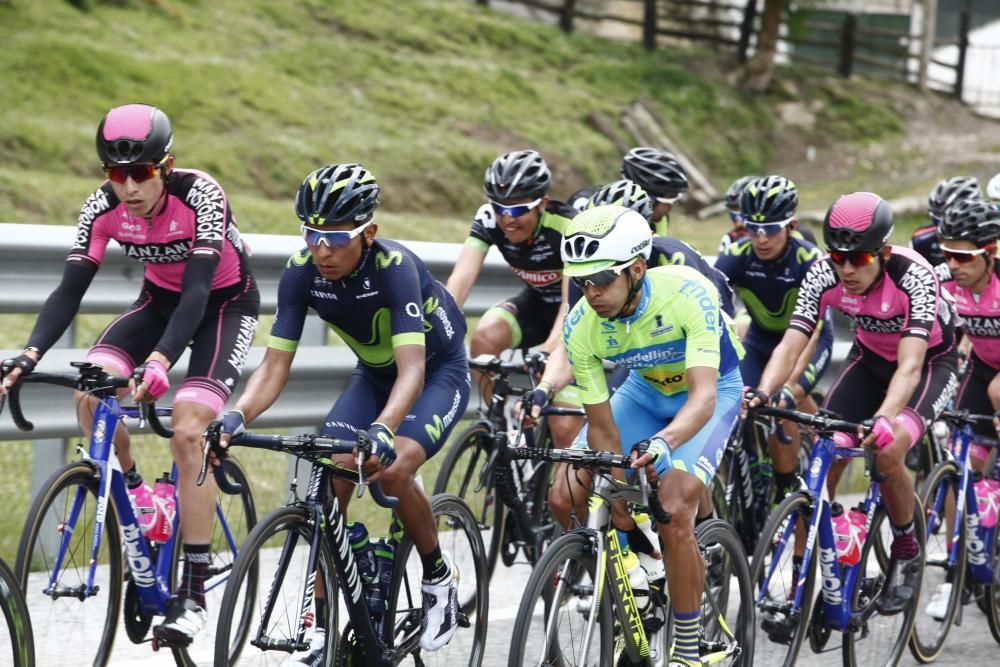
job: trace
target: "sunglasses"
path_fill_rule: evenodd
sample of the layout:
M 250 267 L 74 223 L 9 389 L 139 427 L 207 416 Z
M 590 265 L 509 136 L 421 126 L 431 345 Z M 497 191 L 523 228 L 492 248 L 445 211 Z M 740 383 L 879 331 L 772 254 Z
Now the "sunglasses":
M 105 172 L 109 180 L 119 184 L 124 184 L 128 177 L 137 183 L 141 183 L 157 175 L 162 168 L 163 163 L 158 164 L 141 164 L 114 166 L 105 167 Z
M 308 246 L 317 246 L 324 244 L 331 248 L 336 249 L 347 247 L 354 238 L 361 234 L 364 229 L 371 224 L 371 220 L 349 231 L 345 230 L 329 231 L 318 230 L 304 225 L 301 227 L 302 235 Z
M 635 261 L 634 259 L 630 261 L 586 276 L 572 277 L 571 279 L 575 285 L 581 289 L 592 286 L 601 288 L 610 285 L 620 276 L 622 271 L 632 265 Z
M 794 218 L 791 218 L 781 221 L 765 223 L 761 223 L 746 221 L 745 225 L 748 231 L 753 235 L 761 234 L 770 237 L 778 234 L 792 222 Z
M 847 251 L 829 250 L 830 259 L 838 266 L 843 266 L 848 262 L 855 267 L 863 267 L 874 263 L 879 254 L 878 252 L 866 251 Z
M 995 244 L 991 244 L 982 248 L 971 250 L 956 250 L 948 249 L 942 246 L 941 249 L 946 261 L 953 261 L 959 264 L 965 264 L 971 262 L 978 256 L 993 252 L 996 248 Z
M 659 196 L 653 197 L 654 201 L 661 204 L 673 204 L 677 202 L 683 195 L 679 193 L 672 196 Z
M 509 205 L 505 205 L 495 201 L 489 200 L 492 207 L 495 213 L 498 217 L 508 216 L 515 218 L 523 216 L 541 203 L 542 197 L 535 200 L 524 204 Z

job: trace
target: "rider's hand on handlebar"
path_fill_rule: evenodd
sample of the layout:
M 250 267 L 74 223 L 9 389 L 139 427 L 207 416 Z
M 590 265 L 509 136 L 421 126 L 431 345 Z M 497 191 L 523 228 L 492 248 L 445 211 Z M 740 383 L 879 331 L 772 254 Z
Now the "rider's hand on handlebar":
M 868 430 L 867 434 L 864 430 L 859 430 L 859 438 L 862 438 L 861 448 L 873 446 L 878 450 L 884 449 L 893 443 L 895 436 L 893 429 L 892 423 L 886 416 L 878 415 L 873 418 L 862 423 Z
M 524 424 L 525 428 L 535 428 L 542 411 L 548 404 L 551 399 L 552 389 L 551 385 L 546 382 L 540 382 L 533 390 L 524 395 L 523 399 L 517 405 L 515 415 L 517 419 L 521 419 L 522 405 L 531 404 L 530 413 L 524 416 Z
M 34 350 L 26 350 L 16 357 L 3 360 L 0 364 L 0 377 L 4 378 L 0 386 L 0 393 L 5 394 L 9 388 L 14 386 L 22 374 L 31 373 L 34 369 L 39 358 Z
M 219 447 L 224 450 L 228 448 L 231 437 L 242 434 L 245 430 L 245 417 L 242 411 L 234 409 L 226 412 L 218 422 L 213 422 L 209 428 L 218 424 L 219 434 Z M 220 464 L 219 458 L 213 450 L 210 454 L 210 462 L 214 468 Z
M 369 482 L 374 482 L 380 477 L 385 468 L 389 467 L 396 460 L 396 453 L 394 449 L 394 433 L 388 426 L 375 421 L 367 430 L 367 434 L 373 445 L 371 455 L 364 463 L 364 469 Z
M 130 384 L 133 388 L 133 398 L 136 404 L 143 400 L 156 401 L 169 390 L 170 385 L 167 372 L 167 368 L 163 362 L 158 359 L 150 359 L 133 370 L 133 379 Z M 142 381 L 136 384 L 136 378 Z
M 632 469 L 644 469 L 649 481 L 656 481 L 658 477 L 655 467 L 657 462 L 665 458 L 669 467 L 671 460 L 671 448 L 665 440 L 657 435 L 636 444 L 631 453 Z
M 743 411 L 754 409 L 767 406 L 770 400 L 766 393 L 757 388 L 744 387 L 742 406 Z

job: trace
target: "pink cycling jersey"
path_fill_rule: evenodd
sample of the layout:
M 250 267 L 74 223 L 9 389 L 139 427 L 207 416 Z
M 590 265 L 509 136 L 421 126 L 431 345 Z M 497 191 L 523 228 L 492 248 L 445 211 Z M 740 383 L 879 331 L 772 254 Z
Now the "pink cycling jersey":
M 181 292 L 181 283 L 187 260 L 190 256 L 215 254 L 219 260 L 211 285 L 212 290 L 228 287 L 246 278 L 246 252 L 222 188 L 210 175 L 196 170 L 174 170 L 166 181 L 166 199 L 148 224 L 145 218 L 132 216 L 116 196 L 110 183 L 105 183 L 89 197 L 80 214 L 75 242 L 66 261 L 88 261 L 100 266 L 110 239 L 117 241 L 127 255 L 143 263 L 146 279 L 157 286 L 175 292 Z
M 976 355 L 993 369 L 1000 370 L 1000 279 L 996 273 L 1000 268 L 1000 261 L 996 261 L 995 269 L 985 290 L 979 294 L 975 294 L 969 290 L 961 287 L 953 281 L 943 282 L 943 287 L 954 297 L 959 318 L 958 323 L 971 342 Z
M 926 260 L 913 250 L 891 245 L 892 252 L 886 263 L 883 274 L 865 295 L 850 294 L 844 288 L 829 257 L 825 256 L 814 263 L 803 279 L 789 326 L 811 336 L 827 308 L 832 307 L 850 315 L 854 321 L 856 342 L 889 361 L 896 361 L 899 343 L 902 338 L 911 336 L 925 339 L 931 349 L 945 342 L 950 343 L 951 308 L 943 296 L 937 277 Z

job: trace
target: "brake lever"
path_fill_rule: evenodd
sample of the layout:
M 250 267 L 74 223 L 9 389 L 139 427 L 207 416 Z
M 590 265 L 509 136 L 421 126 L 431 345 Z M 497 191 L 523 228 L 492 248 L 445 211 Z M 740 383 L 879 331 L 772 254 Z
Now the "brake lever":
M 221 435 L 221 422 L 213 422 L 209 424 L 203 437 L 204 443 L 202 454 L 202 460 L 200 470 L 196 480 L 196 486 L 202 486 L 207 475 L 208 461 L 209 456 L 213 443 L 217 444 Z
M 358 473 L 358 479 L 356 495 L 359 499 L 363 497 L 367 483 L 363 467 L 364 463 L 371 454 L 372 448 L 371 449 L 372 442 L 365 432 L 359 431 L 357 435 L 357 444 L 358 454 L 356 462 Z

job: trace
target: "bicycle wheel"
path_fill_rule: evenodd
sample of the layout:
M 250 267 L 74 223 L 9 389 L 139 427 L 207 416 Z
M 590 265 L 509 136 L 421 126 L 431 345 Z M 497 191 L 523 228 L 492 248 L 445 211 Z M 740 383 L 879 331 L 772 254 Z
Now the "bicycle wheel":
M 994 529 L 990 559 L 993 576 L 991 584 L 984 586 L 984 592 L 980 606 L 984 608 L 990 630 L 995 640 L 1000 644 L 1000 537 Z
M 601 593 L 594 603 L 596 564 L 591 537 L 586 531 L 575 531 L 564 535 L 551 544 L 533 569 L 520 603 L 511 640 L 508 665 L 512 667 L 524 665 L 572 665 L 590 667 L 612 665 L 614 644 L 611 594 L 605 589 L 607 578 L 597 588 Z M 596 606 L 596 618 L 591 617 Z M 584 642 L 589 636 L 589 647 Z
M 914 658 L 923 663 L 931 662 L 939 656 L 961 603 L 964 579 L 966 551 L 964 522 L 959 528 L 958 557 L 954 566 L 949 566 L 949 554 L 959 478 L 957 465 L 951 461 L 936 465 L 927 478 L 921 491 L 921 500 L 926 514 L 926 559 L 909 648 Z
M 753 558 L 751 576 L 756 614 L 755 620 L 756 636 L 760 639 L 755 642 L 752 664 L 770 667 L 777 664 L 789 666 L 795 663 L 807 632 L 814 602 L 816 550 L 808 566 L 802 564 L 799 555 L 805 551 L 805 530 L 796 530 L 796 524 L 808 526 L 814 510 L 811 497 L 803 492 L 795 492 L 785 498 L 771 514 L 759 540 Z M 795 588 L 803 566 L 807 568 L 799 606 L 795 605 Z
M 436 525 L 438 540 L 442 553 L 450 557 L 458 582 L 459 618 L 458 629 L 449 643 L 437 651 L 420 655 L 424 665 L 477 666 L 483 661 L 487 628 L 489 584 L 484 547 L 478 525 L 465 502 L 451 494 L 439 494 L 431 498 L 431 505 Z M 404 646 L 419 633 L 423 616 L 421 586 L 423 569 L 420 557 L 409 537 L 404 536 L 397 548 L 393 576 L 388 599 L 386 626 L 394 628 L 394 646 Z
M 875 555 L 876 543 L 880 541 L 887 552 L 892 539 L 888 518 L 884 507 L 880 505 L 875 512 L 859 563 L 862 572 L 850 594 L 852 615 L 857 614 L 860 620 L 858 629 L 843 634 L 842 654 L 843 664 L 847 667 L 875 665 L 896 665 L 908 643 L 917 611 L 920 590 L 915 592 L 914 599 L 909 608 L 901 613 L 889 616 L 880 615 L 876 607 L 876 601 L 882 592 L 887 572 L 887 566 L 883 565 Z M 923 507 L 916 496 L 913 518 L 916 538 L 920 544 L 921 553 L 925 553 L 925 541 L 926 531 Z
M 236 458 L 229 456 L 222 464 L 229 481 L 242 486 L 241 494 L 231 495 L 219 491 L 216 506 L 216 519 L 213 523 L 209 570 L 209 577 L 205 582 L 206 610 L 209 614 L 208 626 L 216 623 L 226 584 L 239 548 L 256 523 L 256 511 L 250 485 L 245 470 Z M 257 584 L 257 568 L 255 563 L 246 576 L 244 602 L 239 617 L 242 621 L 230 636 L 230 658 L 235 662 L 243 646 L 252 611 L 252 601 L 255 597 Z M 211 664 L 215 653 L 215 640 L 207 633 L 201 633 L 189 647 L 172 649 L 176 664 L 184 666 L 205 665 Z M 171 566 L 171 580 L 178 586 L 183 570 L 182 536 L 178 535 L 174 542 Z
M 747 557 L 738 536 L 733 528 L 722 520 L 709 520 L 696 528 L 696 536 L 705 561 L 705 577 L 701 621 L 703 639 L 706 644 L 705 649 L 712 655 L 711 664 L 749 665 L 753 664 L 755 615 L 753 591 Z
M 0 664 L 8 664 L 14 667 L 32 667 L 34 663 L 34 651 L 32 630 L 27 606 L 15 576 L 4 561 L 0 558 L 0 608 L 4 623 L 0 627 Z
M 484 486 L 480 489 L 481 473 L 493 450 L 493 436 L 489 426 L 483 423 L 478 423 L 461 432 L 453 441 L 439 471 L 434 490 L 435 495 L 445 493 L 454 495 L 465 501 L 472 513 L 481 533 L 487 560 L 487 577 L 492 577 L 501 544 L 504 507 L 497 495 L 493 476 L 486 480 Z
M 105 665 L 109 659 L 118 623 L 122 597 L 123 572 L 121 535 L 117 513 L 113 503 L 108 501 L 94 581 L 90 595 L 86 595 L 91 561 L 100 477 L 96 467 L 81 460 L 56 471 L 43 485 L 43 492 L 36 496 L 29 511 L 19 544 L 15 572 L 32 618 L 46 620 L 33 628 L 38 664 L 82 664 Z M 60 554 L 60 545 L 64 535 L 68 535 L 65 552 Z M 48 595 L 52 577 L 58 597 Z M 67 632 L 73 632 L 73 642 L 67 642 Z M 76 507 L 75 521 L 70 512 Z
M 310 619 L 315 619 L 318 604 L 325 605 L 327 620 L 325 631 L 326 656 L 331 660 L 337 645 L 338 612 L 335 561 L 325 540 L 321 540 L 315 591 L 322 589 L 322 597 L 313 597 L 313 614 L 300 620 L 301 604 L 313 582 L 308 577 L 308 562 L 313 530 L 311 514 L 302 506 L 288 506 L 276 510 L 262 520 L 251 530 L 237 556 L 225 586 L 225 591 L 219 606 L 214 665 L 280 665 L 289 660 L 289 652 L 276 647 L 276 643 L 295 641 L 301 623 L 316 626 Z M 248 633 L 250 641 L 244 646 L 241 654 L 234 655 L 232 648 L 242 633 Z M 269 601 L 273 603 L 272 612 L 266 620 L 261 617 Z M 257 586 L 257 570 L 264 572 L 263 586 Z M 315 635 L 308 633 L 304 639 L 307 643 Z M 284 568 L 279 569 L 279 562 L 284 562 Z

